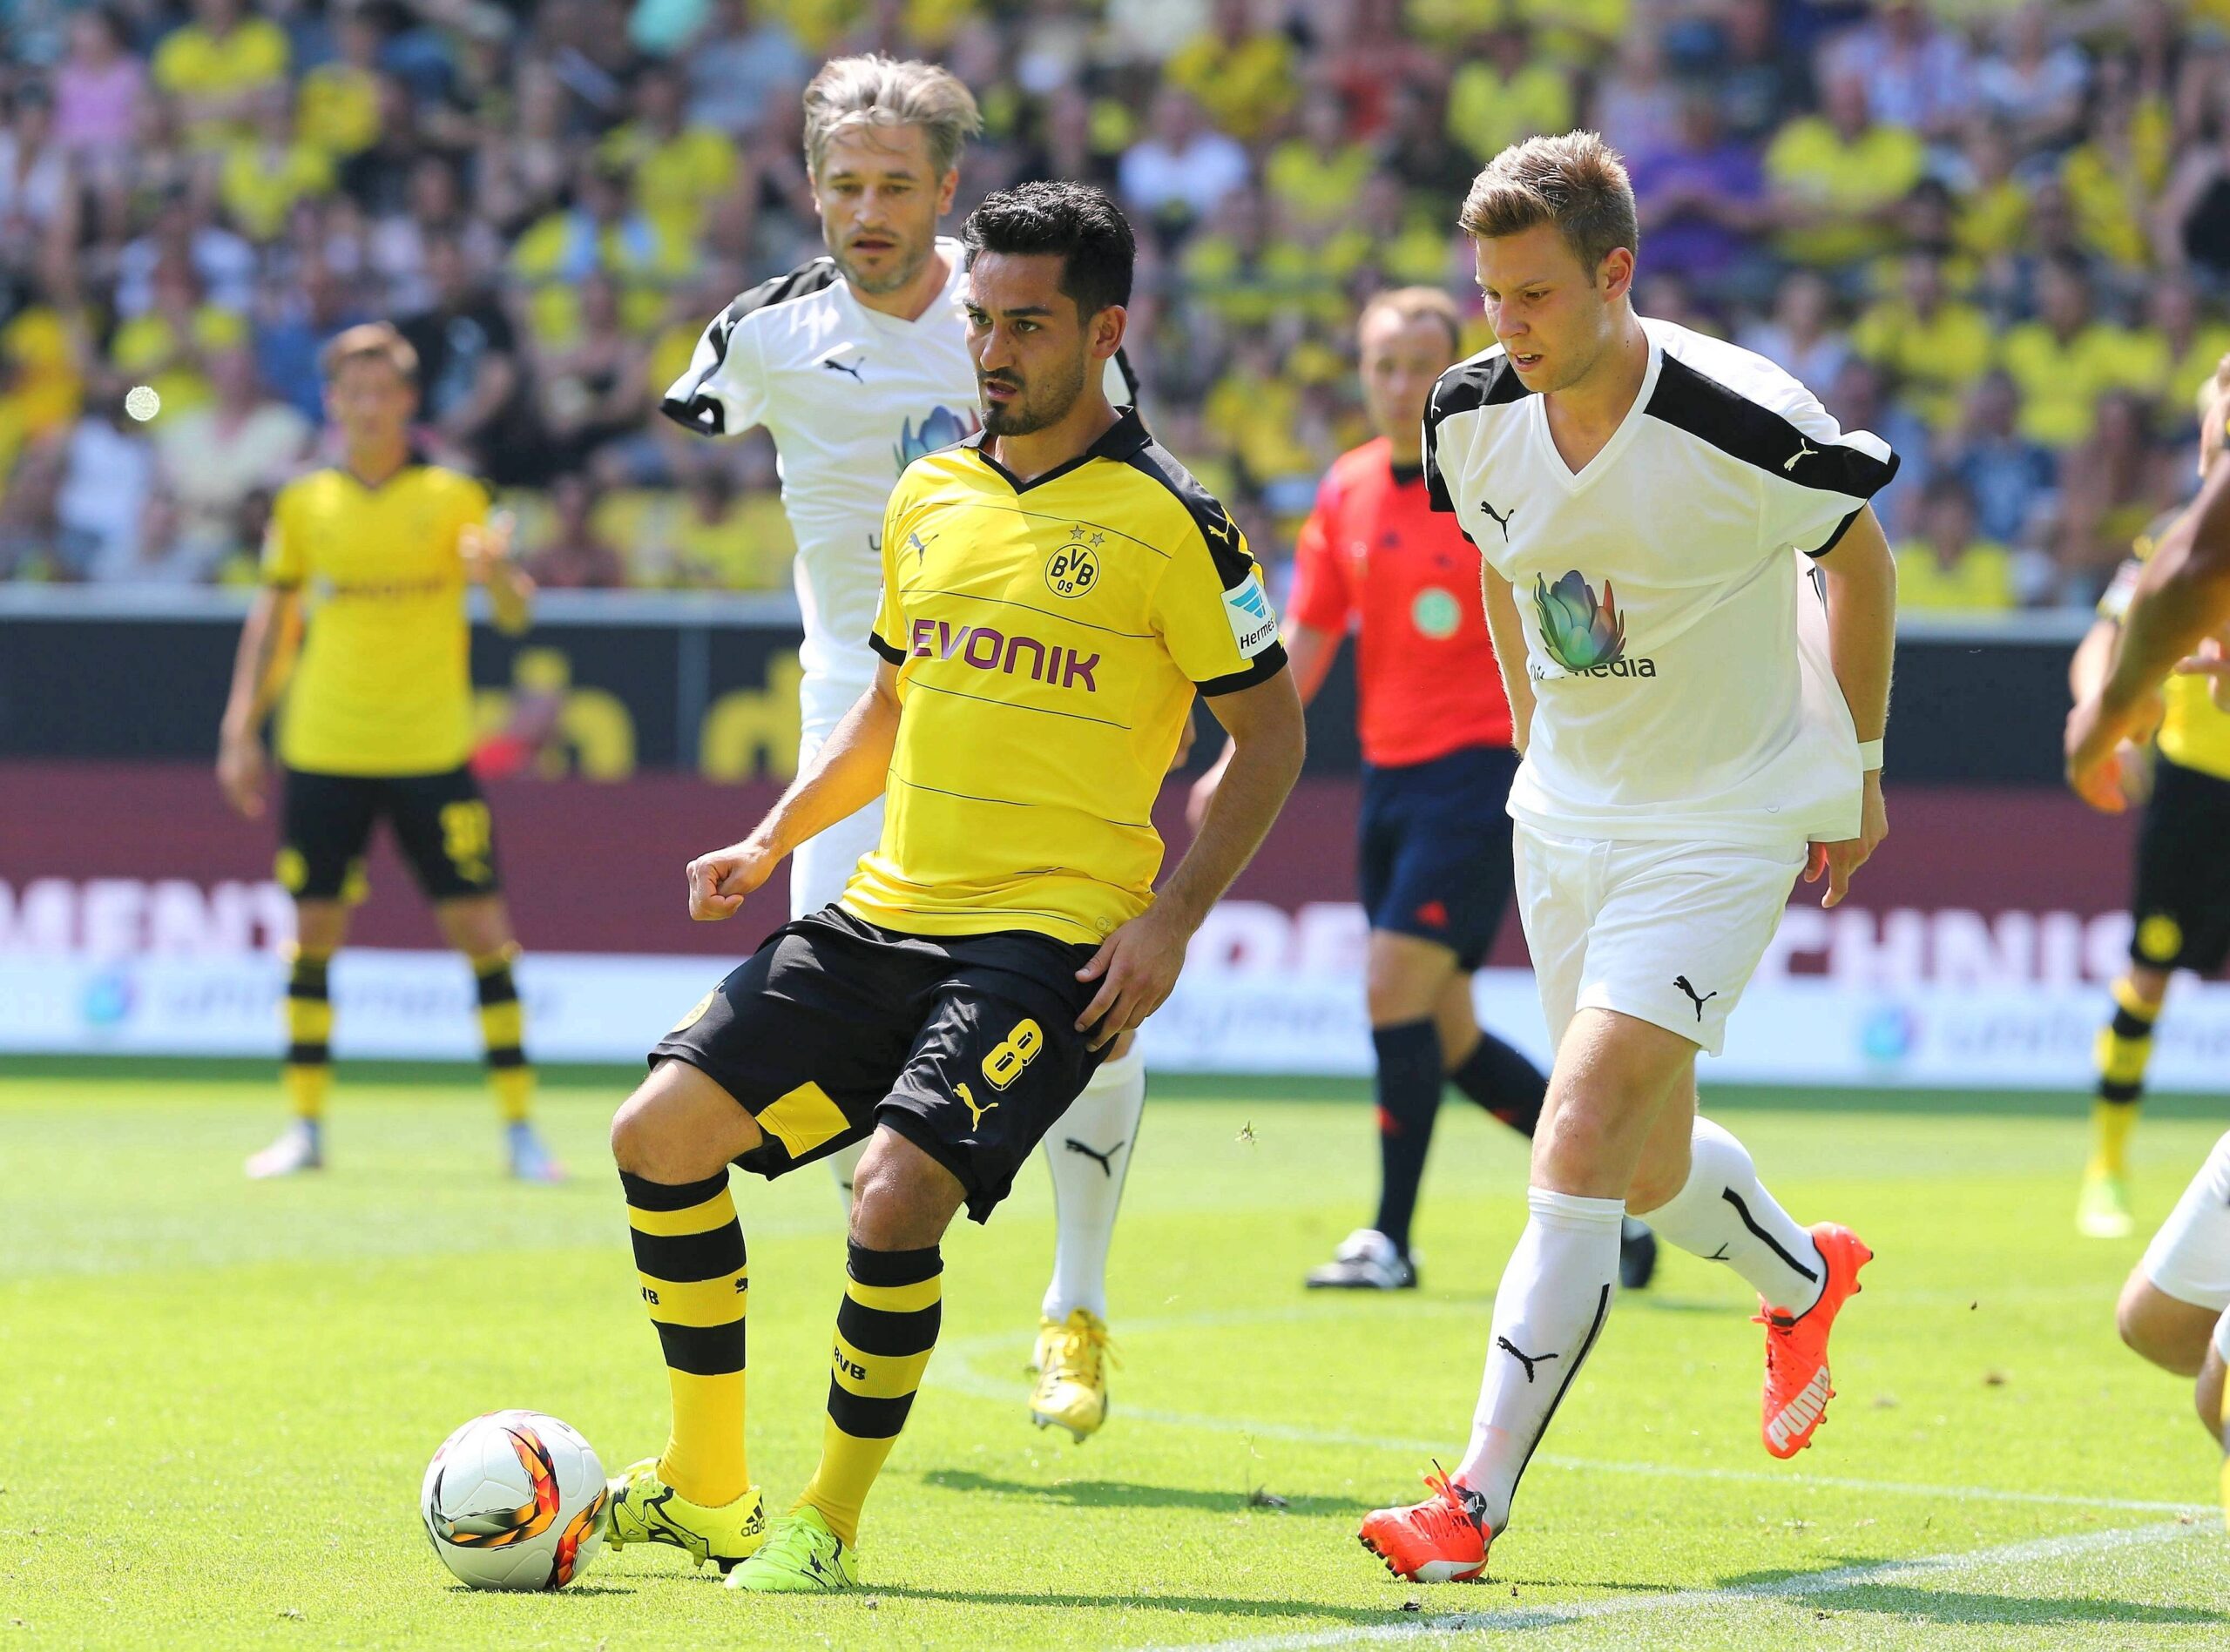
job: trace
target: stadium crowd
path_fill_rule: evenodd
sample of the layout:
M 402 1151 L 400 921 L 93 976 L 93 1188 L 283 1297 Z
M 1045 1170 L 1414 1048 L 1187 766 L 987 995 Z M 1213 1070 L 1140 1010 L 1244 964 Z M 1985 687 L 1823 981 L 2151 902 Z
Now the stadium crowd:
M 1361 438 L 1350 327 L 1359 300 L 1387 284 L 1444 285 L 1488 341 L 1454 211 L 1482 162 L 1529 133 L 1591 125 L 1627 157 L 1643 212 L 1641 311 L 1729 336 L 1783 364 L 1905 456 L 1883 502 L 1909 610 L 2088 604 L 2148 520 L 2189 492 L 2194 394 L 2230 343 L 2230 3 L 1956 0 L 615 0 L 3 1 L 0 80 L 0 578 L 180 585 L 249 579 L 274 487 L 319 453 L 318 349 L 344 325 L 393 316 L 421 355 L 426 446 L 505 493 L 533 574 L 547 586 L 753 589 L 785 585 L 790 546 L 765 442 L 704 443 L 655 416 L 706 320 L 736 292 L 820 250 L 800 145 L 799 88 L 824 56 L 863 48 L 937 58 L 977 91 L 989 130 L 965 162 L 961 203 L 1031 176 L 1104 182 L 1147 227 L 1132 352 L 1153 426 L 1279 561 L 1331 457 Z

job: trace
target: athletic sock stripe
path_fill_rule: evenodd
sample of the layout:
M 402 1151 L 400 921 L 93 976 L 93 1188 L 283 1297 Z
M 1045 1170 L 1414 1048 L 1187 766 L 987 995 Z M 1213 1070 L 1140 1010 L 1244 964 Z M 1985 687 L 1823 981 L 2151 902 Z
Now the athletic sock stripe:
M 747 1274 L 740 1272 L 707 1281 L 675 1281 L 639 1272 L 639 1281 L 652 1319 L 662 1323 L 706 1327 L 725 1325 L 740 1318 L 747 1311 Z
M 699 1376 L 716 1376 L 741 1372 L 746 1367 L 746 1322 L 740 1318 L 729 1323 L 713 1326 L 682 1325 L 653 1319 L 661 1345 L 665 1362 L 668 1368 Z
M 1764 1244 L 1790 1268 L 1808 1282 L 1817 1284 L 1820 1277 L 1816 1271 L 1798 1261 L 1771 1234 L 1754 1221 L 1741 1197 L 1731 1188 L 1725 1188 L 1722 1196 L 1734 1209 L 1747 1231 L 1756 1238 Z
M 726 1190 L 730 1183 L 725 1169 L 700 1181 L 683 1183 L 664 1183 L 640 1177 L 623 1170 L 619 1173 L 627 1205 L 644 1210 L 659 1211 L 681 1210 L 701 1204 Z
M 848 1272 L 851 1280 L 866 1286 L 893 1287 L 919 1285 L 936 1278 L 942 1271 L 941 1254 L 937 1245 L 907 1251 L 876 1251 L 853 1243 L 848 1249 Z
M 485 1052 L 486 1065 L 492 1069 L 520 1069 L 527 1064 L 524 1051 L 519 1044 L 490 1046 Z
M 2125 1006 L 2118 1006 L 2110 1025 L 2115 1037 L 2132 1042 L 2147 1042 L 2154 1030 L 2157 1017 L 2142 1017 L 2132 1013 Z
M 909 1312 L 889 1312 L 865 1305 L 848 1295 L 838 1309 L 836 1332 L 860 1352 L 881 1358 L 905 1358 L 928 1352 L 936 1344 L 941 1325 L 941 1305 L 936 1304 Z
M 630 1204 L 627 1214 L 632 1232 L 664 1237 L 679 1236 L 713 1231 L 737 1219 L 734 1207 L 724 1182 L 713 1197 L 677 1210 L 645 1209 Z
M 2096 1089 L 2098 1099 L 2111 1103 L 2125 1105 L 2136 1103 L 2141 1097 L 2145 1087 L 2142 1080 L 2119 1081 L 2102 1079 Z
M 833 1348 L 834 1383 L 855 1397 L 873 1399 L 909 1399 L 918 1388 L 934 1350 L 929 1347 L 903 1357 L 879 1357 L 855 1348 L 839 1333 Z
M 1602 1288 L 1596 1313 L 1587 1335 L 1566 1372 L 1531 1440 L 1527 1445 L 1525 1455 L 1511 1481 L 1510 1498 L 1514 1501 L 1517 1487 L 1535 1451 L 1547 1432 L 1564 1398 L 1597 1340 L 1606 1318 L 1612 1287 L 1607 1283 Z
M 326 1066 L 330 1064 L 330 1049 L 328 1042 L 290 1042 L 285 1055 L 285 1064 L 291 1066 Z
M 663 1235 L 631 1231 L 637 1270 L 654 1278 L 684 1283 L 710 1280 L 742 1271 L 746 1264 L 746 1250 L 740 1226 L 732 1220 L 722 1227 L 695 1234 Z
M 515 977 L 506 963 L 476 976 L 478 1001 L 483 1008 L 492 1008 L 517 1001 L 518 995 Z
M 286 989 L 288 996 L 306 1000 L 324 1001 L 329 998 L 328 964 L 298 961 L 290 969 Z
M 895 1438 L 902 1430 L 915 1397 L 911 1393 L 895 1398 L 872 1398 L 852 1393 L 832 1378 L 827 1407 L 828 1419 L 840 1432 L 856 1440 L 885 1440 Z

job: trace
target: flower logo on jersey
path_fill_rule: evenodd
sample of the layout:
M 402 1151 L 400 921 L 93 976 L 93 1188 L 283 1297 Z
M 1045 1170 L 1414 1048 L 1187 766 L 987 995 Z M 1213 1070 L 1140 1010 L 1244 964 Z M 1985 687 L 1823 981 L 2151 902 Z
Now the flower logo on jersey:
M 934 408 L 916 428 L 909 418 L 902 422 L 902 440 L 895 450 L 897 469 L 902 471 L 915 460 L 957 442 L 975 434 L 981 423 L 973 413 L 958 413 L 941 405 Z
M 1599 602 L 1579 570 L 1570 570 L 1551 587 L 1537 574 L 1535 597 L 1537 619 L 1544 648 L 1555 663 L 1571 671 L 1586 671 L 1618 664 L 1625 656 L 1625 628 L 1607 579 Z
M 1461 609 L 1456 597 L 1446 590 L 1435 586 L 1427 586 L 1418 590 L 1412 602 L 1410 614 L 1413 624 L 1421 635 L 1433 640 L 1446 640 L 1455 635 L 1461 624 Z

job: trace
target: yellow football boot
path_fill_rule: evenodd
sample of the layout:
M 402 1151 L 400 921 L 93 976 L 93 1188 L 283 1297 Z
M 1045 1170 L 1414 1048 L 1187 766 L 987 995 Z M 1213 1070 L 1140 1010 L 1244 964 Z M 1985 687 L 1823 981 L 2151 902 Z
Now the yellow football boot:
M 615 1550 L 633 1543 L 665 1543 L 685 1550 L 697 1566 L 714 1564 L 726 1573 L 758 1551 L 765 1537 L 767 1523 L 763 1496 L 756 1485 L 725 1506 L 709 1508 L 686 1500 L 659 1479 L 657 1458 L 638 1461 L 610 1481 L 611 1509 L 605 1542 Z
M 1107 1325 L 1088 1310 L 1078 1308 L 1064 1322 L 1041 1319 L 1037 1352 L 1038 1377 L 1031 1399 L 1031 1419 L 1040 1427 L 1062 1426 L 1078 1444 L 1102 1427 L 1109 1408 L 1105 1368 L 1112 1360 Z

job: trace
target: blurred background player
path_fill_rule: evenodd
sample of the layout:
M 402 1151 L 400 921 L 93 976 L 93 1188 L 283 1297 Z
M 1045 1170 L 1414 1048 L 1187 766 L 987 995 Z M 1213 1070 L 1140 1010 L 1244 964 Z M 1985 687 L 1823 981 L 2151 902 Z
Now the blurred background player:
M 1439 289 L 1410 287 L 1382 293 L 1365 306 L 1356 327 L 1360 376 L 1375 437 L 1333 464 L 1299 539 L 1284 640 L 1304 705 L 1319 691 L 1349 630 L 1356 633 L 1360 734 L 1367 765 L 1361 822 L 1361 886 L 1370 924 L 1366 986 L 1374 1048 L 1382 1182 L 1377 1216 L 1307 1278 L 1309 1287 L 1398 1291 L 1418 1284 L 1409 1230 L 1445 1081 L 1513 1129 L 1532 1136 L 1548 1081 L 1524 1055 L 1477 1025 L 1470 979 L 1490 949 L 1511 893 L 1511 823 L 1505 806 L 1516 765 L 1509 706 L 1482 610 L 1478 552 L 1449 516 L 1431 510 L 1422 475 L 1422 419 L 1434 382 L 1461 354 L 1459 311 Z M 1645 1285 L 1654 1264 L 1654 1241 L 1645 1224 L 1629 1218 L 1622 1239 L 1621 1278 L 1629 1289 Z M 1195 783 L 1190 812 L 1197 822 L 1223 776 L 1221 760 Z
M 1497 345 L 1443 374 L 1426 413 L 1425 464 L 1433 504 L 1454 513 L 1487 564 L 1485 603 L 1524 760 L 1511 790 L 1518 900 L 1556 1058 L 1531 1168 L 1530 1217 L 1498 1284 L 1470 1441 L 1455 1475 L 1432 1475 L 1430 1500 L 1366 1515 L 1359 1537 L 1399 1578 L 1442 1581 L 1480 1577 L 1534 1452 L 1604 1328 L 1616 1288 L 1621 1224 L 1631 1204 L 1682 1250 L 1727 1264 L 1757 1291 L 1766 1337 L 1760 1433 L 1769 1454 L 1786 1459 L 1809 1444 L 1832 1396 L 1828 1337 L 1871 1252 L 1847 1227 L 1798 1224 L 1766 1188 L 1745 1145 L 1696 1110 L 1695 1057 L 1721 1050 L 1726 1022 L 1777 930 L 1795 878 L 1826 879 L 1832 907 L 1889 830 L 1879 780 L 1894 644 L 1896 563 L 1867 501 L 1896 474 L 1896 455 L 1869 432 L 1844 432 L 1801 383 L 1760 355 L 1633 311 L 1636 207 L 1623 162 L 1592 132 L 1513 145 L 1479 173 L 1460 212 Z
M 932 64 L 859 56 L 830 61 L 805 91 L 806 162 L 828 253 L 740 296 L 708 327 L 686 374 L 665 395 L 663 411 L 689 429 L 718 437 L 765 426 L 779 452 L 783 502 L 798 545 L 794 577 L 802 615 L 800 772 L 873 679 L 875 660 L 868 645 L 880 589 L 879 537 L 890 488 L 905 465 L 977 429 L 976 376 L 966 349 L 962 246 L 936 232 L 956 197 L 963 147 L 982 125 L 973 96 L 952 74 Z M 1115 1218 L 1145 1097 L 1144 1059 L 1127 1039 L 1097 1071 L 1046 1149 L 1056 1197 L 1058 1236 L 1054 1272 L 1042 1304 L 1031 1412 L 1040 1426 L 1061 1425 L 1081 1441 L 1105 1419 L 1106 1265 Z M 790 869 L 793 918 L 832 903 L 882 832 L 881 797 L 799 846 Z M 1105 367 L 1109 397 L 1123 405 L 1134 399 L 1119 361 Z M 848 1193 L 862 1149 L 856 1145 L 831 1162 Z
M 2220 465 L 2227 375 L 2218 366 L 2207 422 L 2203 426 L 2200 491 L 2195 502 L 2172 523 L 2128 585 L 2107 661 L 2091 678 L 2067 721 L 2066 747 L 2069 783 L 2087 803 L 2109 813 L 2125 806 L 2135 744 L 2161 713 L 2158 697 L 2166 686 L 2170 711 L 2190 685 L 2173 683 L 2171 671 L 2220 683 L 2225 671 L 2219 638 L 2230 620 L 2230 466 Z M 2230 1359 L 2230 1134 L 2218 1142 L 2124 1286 L 2117 1310 L 2118 1328 L 2125 1343 L 2150 1361 L 2175 1374 L 2196 1377 L 2195 1400 L 2201 1420 L 2219 1443 L 2226 1439 L 2225 1368 Z M 2230 1521 L 2230 1460 L 2220 1476 L 2226 1520 Z M 2219 860 L 2227 839 L 2218 832 L 2211 844 Z
M 532 1082 L 513 967 L 518 950 L 499 884 L 490 813 L 467 765 L 473 732 L 466 588 L 483 586 L 499 628 L 516 634 L 528 626 L 533 583 L 507 556 L 508 532 L 489 523 L 489 496 L 472 477 L 424 462 L 411 447 L 410 425 L 417 406 L 416 353 L 391 326 L 367 323 L 338 334 L 321 355 L 327 415 L 341 434 L 342 462 L 292 481 L 274 501 L 262 563 L 263 584 L 244 624 L 220 732 L 218 779 L 233 806 L 252 819 L 265 811 L 264 718 L 284 696 L 278 749 L 284 776 L 277 879 L 293 897 L 297 921 L 284 1003 L 288 1047 L 282 1081 L 295 1118 L 277 1140 L 247 1163 L 258 1179 L 321 1168 L 323 1112 L 331 1075 L 329 964 L 346 938 L 350 907 L 366 894 L 363 856 L 376 822 L 387 819 L 447 941 L 468 960 L 475 977 L 489 1078 L 505 1124 L 510 1174 L 539 1183 L 563 1177 L 529 1122 Z
M 674 1429 L 665 1454 L 634 1464 L 615 1482 L 612 1542 L 663 1542 L 731 1567 L 728 1587 L 749 1592 L 829 1592 L 857 1587 L 856 1534 L 865 1500 L 904 1425 L 941 1326 L 941 1240 L 960 1210 L 984 1223 L 1112 1045 L 1167 999 L 1194 933 L 1263 839 L 1301 769 L 1305 725 L 1258 569 L 1230 516 L 1102 388 L 1126 323 L 1135 253 L 1130 226 L 1102 191 L 1044 182 L 990 196 L 968 220 L 967 345 L 982 381 L 983 433 L 909 465 L 885 515 L 874 682 L 751 836 L 690 863 L 691 916 L 725 920 L 808 837 L 889 791 L 882 834 L 835 903 L 785 925 L 668 1034 L 612 1128 L 645 1297 L 672 1377 Z M 793 1509 L 769 1524 L 746 1466 L 745 1242 L 728 1185 L 730 1162 L 769 1177 L 862 1140 L 820 1465 Z M 1227 784 L 1186 853 L 1156 889 L 1164 850 L 1148 816 L 1198 691 L 1209 696 L 1238 747 Z
M 2077 1217 L 2078 1231 L 2093 1237 L 2125 1237 L 2134 1227 L 2127 1181 L 2127 1146 L 2136 1123 L 2154 1033 L 2173 971 L 2184 968 L 2211 976 L 2230 958 L 2230 711 L 2220 702 L 2230 680 L 2220 674 L 2220 646 L 2211 649 L 2215 674 L 2179 670 L 2163 684 L 2160 722 L 2149 751 L 2134 745 L 2124 754 L 2122 794 L 2146 810 L 2137 844 L 2130 968 L 2112 985 L 2114 1015 L 2098 1037 L 2093 1150 L 2083 1178 Z M 2099 603 L 2098 619 L 2073 657 L 2070 684 L 2078 702 L 2091 698 L 2109 671 L 2122 617 L 2159 537 L 2176 520 L 2173 512 L 2152 524 Z M 2203 478 L 2221 457 L 2230 406 L 2230 357 L 2226 357 L 2203 390 L 2199 472 Z

